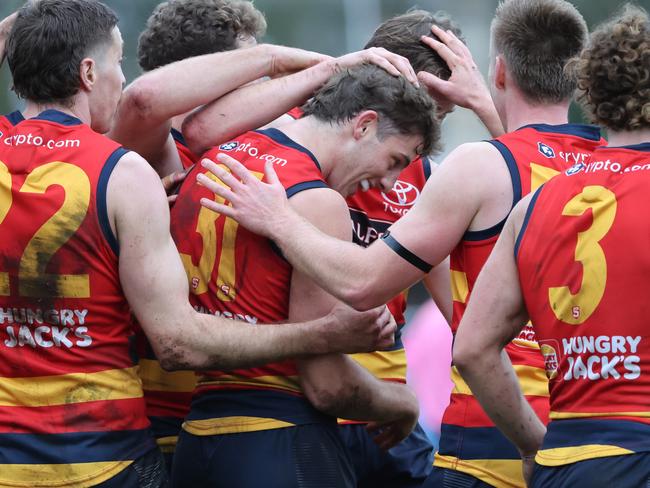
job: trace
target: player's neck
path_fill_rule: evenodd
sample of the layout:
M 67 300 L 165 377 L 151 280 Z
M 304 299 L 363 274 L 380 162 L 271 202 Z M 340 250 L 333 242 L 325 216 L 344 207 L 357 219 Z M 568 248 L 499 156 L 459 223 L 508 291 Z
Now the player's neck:
M 506 131 L 510 132 L 527 125 L 534 124 L 543 124 L 556 125 L 568 123 L 568 112 L 570 101 L 552 104 L 531 104 L 517 89 L 516 93 L 512 93 L 510 97 L 506 100 Z
M 312 117 L 305 117 L 279 127 L 287 136 L 310 151 L 315 156 L 319 163 L 324 179 L 328 177 L 332 169 L 333 163 L 336 159 L 335 152 L 338 146 L 339 133 L 340 131 L 337 125 L 318 122 Z
M 83 105 L 78 103 L 74 103 L 70 106 L 53 103 L 39 103 L 31 101 L 28 101 L 22 115 L 27 119 L 35 117 L 46 110 L 56 110 L 80 119 L 84 123 L 90 125 L 91 118 L 89 109 Z
M 644 130 L 632 131 L 623 131 L 617 132 L 608 130 L 608 144 L 611 146 L 625 146 L 641 144 L 650 142 L 650 129 L 642 129 Z

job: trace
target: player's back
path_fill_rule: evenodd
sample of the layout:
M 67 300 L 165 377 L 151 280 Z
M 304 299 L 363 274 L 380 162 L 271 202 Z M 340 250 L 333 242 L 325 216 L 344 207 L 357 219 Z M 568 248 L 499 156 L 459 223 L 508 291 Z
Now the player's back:
M 523 296 L 538 337 L 550 383 L 551 422 L 536 461 L 545 466 L 556 466 L 587 459 L 650 451 L 650 410 L 648 399 L 650 392 L 650 345 L 647 321 L 648 314 L 647 295 L 650 284 L 650 220 L 644 211 L 650 186 L 650 143 L 635 146 L 598 148 L 590 159 L 571 168 L 563 175 L 546 184 L 534 195 L 516 244 L 516 253 Z
M 519 452 L 496 428 L 459 374 L 456 368 L 452 366 L 452 380 L 454 384 L 449 406 L 443 415 L 440 446 L 434 465 L 459 470 L 487 482 L 501 486 L 519 487 L 524 485 Z M 536 124 L 523 127 L 489 142 L 500 152 L 509 171 L 513 190 L 513 206 L 523 197 L 576 162 L 585 160 L 602 141 L 597 127 L 574 124 L 554 125 Z M 505 223 L 505 219 L 492 227 L 479 231 L 467 231 L 462 240 L 451 253 L 451 273 L 453 306 L 452 331 L 456 330 L 464 312 L 476 279 L 492 250 Z M 506 348 L 517 373 L 522 391 L 542 421 L 548 421 L 548 389 L 543 360 L 540 354 L 533 327 L 529 325 Z
M 219 215 L 200 206 L 201 197 L 220 198 L 193 183 L 198 172 L 210 173 L 197 166 L 189 175 L 172 210 L 171 228 L 187 273 L 190 286 L 190 300 L 197 310 L 240 321 L 244 327 L 248 323 L 268 323 L 286 321 L 288 316 L 292 268 L 270 241 L 242 228 L 233 220 Z M 191 412 L 183 428 L 196 435 L 204 435 L 263 430 L 320 421 L 324 418 L 303 396 L 300 388 L 295 361 L 286 361 L 257 368 L 228 371 L 202 372 L 192 402 Z M 215 160 L 220 151 L 235 157 L 258 177 L 262 179 L 265 162 L 271 161 L 289 197 L 308 189 L 326 187 L 318 162 L 311 153 L 275 128 L 247 133 L 206 153 L 205 157 Z
M 121 289 L 118 272 L 118 247 L 108 220 L 106 192 L 109 177 L 115 165 L 126 151 L 117 144 L 98 134 L 72 116 L 48 109 L 36 118 L 21 122 L 3 134 L 0 148 L 0 232 L 4 237 L 0 242 L 0 329 L 3 341 L 0 389 L 0 442 L 3 446 L 0 471 L 0 482 L 14 486 L 50 486 L 98 483 L 116 474 L 153 447 L 145 414 L 141 388 L 129 348 L 129 308 Z

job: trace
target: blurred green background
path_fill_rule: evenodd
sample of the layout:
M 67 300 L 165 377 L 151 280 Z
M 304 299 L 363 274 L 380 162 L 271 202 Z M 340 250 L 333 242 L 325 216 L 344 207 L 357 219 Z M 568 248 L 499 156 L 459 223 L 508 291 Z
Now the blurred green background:
M 339 55 L 362 47 L 378 24 L 385 19 L 414 7 L 432 10 L 443 10 L 450 14 L 461 26 L 470 48 L 482 72 L 486 75 L 488 66 L 489 26 L 498 0 L 422 0 L 418 1 L 392 0 L 257 0 L 254 5 L 267 15 L 268 31 L 263 41 L 299 47 L 333 55 Z M 159 0 L 103 0 L 118 12 L 125 45 L 125 56 L 124 71 L 128 83 L 140 74 L 136 56 L 137 38 L 148 17 Z M 489 135 L 471 114 L 458 110 L 444 121 L 443 138 L 446 152 L 463 142 L 485 138 Z M 574 4 L 583 14 L 591 27 L 596 25 L 617 10 L 625 2 L 617 0 L 574 0 Z M 22 107 L 9 88 L 11 83 L 9 70 L 5 63 L 0 72 L 0 83 L 7 88 L 0 91 L 0 114 Z M 4 17 L 22 5 L 24 0 L 1 0 L 0 5 L 0 15 Z M 571 113 L 572 121 L 580 121 L 580 111 L 575 107 Z M 650 0 L 641 0 L 636 2 L 650 11 Z

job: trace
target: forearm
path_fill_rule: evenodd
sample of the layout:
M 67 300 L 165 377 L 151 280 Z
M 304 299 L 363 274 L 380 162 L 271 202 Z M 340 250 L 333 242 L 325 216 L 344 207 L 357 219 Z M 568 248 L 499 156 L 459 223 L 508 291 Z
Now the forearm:
M 312 67 L 288 76 L 244 86 L 210 103 L 189 116 L 183 126 L 183 132 L 190 147 L 198 154 L 203 153 L 207 148 L 217 145 L 249 130 L 261 127 L 273 121 L 291 109 L 303 103 L 335 73 L 330 63 L 320 63 Z
M 258 366 L 291 358 L 324 354 L 337 347 L 328 341 L 327 330 L 334 320 L 331 315 L 303 323 L 254 325 L 241 323 L 236 321 L 193 312 L 185 323 L 192 326 L 175 329 L 182 332 L 152 342 L 162 364 L 165 369 L 192 369 L 196 370 L 209 369 L 221 369 L 225 370 Z
M 501 120 L 494 104 L 488 93 L 487 96 L 477 101 L 472 109 L 490 133 L 493 138 L 499 137 L 505 133 Z
M 504 350 L 500 352 L 494 347 L 472 356 L 471 360 L 456 365 L 460 373 L 485 411 L 505 436 L 509 438 L 518 448 L 523 455 L 531 455 L 537 451 L 543 439 L 546 429 L 522 394 L 517 377 L 510 361 Z
M 413 411 L 418 402 L 411 391 L 404 384 L 383 381 L 375 377 L 348 356 L 342 355 L 328 355 L 299 363 L 300 378 L 303 389 L 314 406 L 329 415 L 350 420 L 381 422 L 388 422 L 402 417 Z

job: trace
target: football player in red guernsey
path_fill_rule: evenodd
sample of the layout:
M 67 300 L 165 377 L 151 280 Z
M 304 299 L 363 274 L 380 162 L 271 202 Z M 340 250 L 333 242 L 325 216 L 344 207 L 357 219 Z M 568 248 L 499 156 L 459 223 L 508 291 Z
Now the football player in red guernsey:
M 650 479 L 650 343 L 647 304 L 650 270 L 648 243 L 650 221 L 645 210 L 650 186 L 650 113 L 647 108 L 650 91 L 650 19 L 643 9 L 628 6 L 621 14 L 593 32 L 587 47 L 572 65 L 578 76 L 581 98 L 592 119 L 607 129 L 610 146 L 598 148 L 588 159 L 579 162 L 516 205 L 493 252 L 480 275 L 472 299 L 455 339 L 454 359 L 464 378 L 501 430 L 528 456 L 537 452 L 531 487 L 615 487 L 628 488 L 647 486 Z M 519 391 L 511 365 L 501 355 L 503 344 L 518 334 L 526 320 L 532 320 L 550 381 L 550 422 L 546 430 Z M 529 474 L 534 466 L 529 457 Z
M 459 30 L 445 14 L 414 10 L 390 19 L 381 24 L 366 45 L 366 49 L 383 48 L 405 57 L 420 74 L 423 83 L 436 98 L 439 118 L 443 118 L 454 105 L 445 95 L 452 94 L 457 102 L 464 98 L 497 137 L 503 132 L 498 115 L 479 72 L 471 69 L 474 61 L 465 47 L 455 59 L 453 76 L 443 57 L 450 53 L 446 45 L 437 41 L 436 33 L 448 42 L 460 47 Z M 307 77 L 305 72 L 280 80 L 273 80 L 240 89 L 212 103 L 188 117 L 184 126 L 189 143 L 197 147 L 207 147 L 247 123 L 264 124 L 279 116 L 271 125 L 277 126 L 285 121 L 301 117 L 302 109 L 294 108 L 283 115 L 299 95 L 305 97 L 307 88 L 315 86 L 316 77 Z M 359 487 L 420 486 L 431 470 L 433 447 L 419 425 L 404 441 L 387 451 L 381 451 L 363 423 L 340 419 L 340 431 L 351 454 Z M 393 188 L 363 188 L 347 198 L 353 223 L 353 241 L 365 248 L 384 234 L 388 227 L 407 212 L 413 206 L 432 170 L 430 158 L 418 157 L 400 175 Z M 406 382 L 406 353 L 398 336 L 395 346 L 389 351 L 357 355 L 353 358 L 379 378 L 391 381 Z M 447 260 L 428 273 L 424 282 L 450 321 L 451 315 L 451 296 Z M 399 326 L 403 327 L 407 292 L 402 292 L 388 303 Z M 235 113 L 234 107 L 239 107 L 239 116 L 224 118 L 223 113 Z
M 208 183 L 213 190 L 230 201 L 230 206 L 205 201 L 205 205 L 234 218 L 254 231 L 270 237 L 294 266 L 311 277 L 331 294 L 361 309 L 387 300 L 419 279 L 450 253 L 454 314 L 451 327 L 456 330 L 478 273 L 487 258 L 510 211 L 519 199 L 549 178 L 587 156 L 601 141 L 598 128 L 567 123 L 568 109 L 576 83 L 564 71 L 565 62 L 580 52 L 586 39 L 586 25 L 582 17 L 570 3 L 562 0 L 508 0 L 499 5 L 491 29 L 492 53 L 490 83 L 495 104 L 502 121 L 509 133 L 494 140 L 462 145 L 449 155 L 427 182 L 420 198 L 410 211 L 390 228 L 390 233 L 365 249 L 332 238 L 318 231 L 290 208 L 280 185 L 270 185 L 248 177 L 240 165 L 227 157 L 227 164 L 239 175 L 244 174 L 245 183 L 238 183 L 213 166 L 216 172 L 233 183 L 233 191 L 218 185 Z M 462 483 L 468 486 L 522 487 L 520 452 L 495 427 L 454 368 L 452 375 L 455 385 L 442 425 L 440 447 L 435 457 L 434 469 L 425 485 L 440 486 Z M 542 420 L 546 421 L 548 411 L 548 388 L 542 360 L 532 329 L 528 328 L 508 346 L 508 352 L 520 375 L 521 386 Z M 454 65 L 462 52 L 460 47 L 451 43 L 450 65 Z
M 0 484 L 11 486 L 163 486 L 167 479 L 145 413 L 141 386 L 129 348 L 131 310 L 135 313 L 165 368 L 239 367 L 307 354 L 360 349 L 374 350 L 378 343 L 393 344 L 382 335 L 395 331 L 380 309 L 359 317 L 343 309 L 311 323 L 242 328 L 225 319 L 199 314 L 189 305 L 187 282 L 180 258 L 169 234 L 167 202 L 158 176 L 142 158 L 100 134 L 109 129 L 125 81 L 121 70 L 122 42 L 114 12 L 100 2 L 89 0 L 43 0 L 26 4 L 18 13 L 6 50 L 16 92 L 27 101 L 25 113 L 38 114 L 7 129 L 0 145 L 0 296 L 1 371 L 0 444 Z
M 387 448 L 407 437 L 417 421 L 418 406 L 415 396 L 404 383 L 379 381 L 349 357 L 332 355 L 314 359 L 270 363 L 261 368 L 202 372 L 179 441 L 173 467 L 173 483 L 196 486 L 257 487 L 262 479 L 268 488 L 311 486 L 356 486 L 356 481 L 337 430 L 336 417 L 377 422 L 383 430 L 377 440 Z M 350 215 L 344 197 L 355 192 L 363 179 L 389 189 L 403 169 L 421 152 L 429 153 L 440 134 L 431 98 L 403 77 L 392 76 L 377 66 L 364 65 L 344 71 L 327 82 L 305 106 L 305 116 L 274 128 L 248 132 L 205 153 L 211 159 L 223 152 L 238 156 L 257 177 L 262 177 L 265 163 L 275 164 L 279 180 L 294 208 L 323 231 L 342 239 L 351 239 Z M 191 302 L 201 310 L 235 319 L 245 329 L 249 324 L 308 319 L 331 307 L 335 299 L 289 265 L 272 242 L 241 227 L 235 222 L 200 206 L 201 198 L 216 198 L 209 190 L 194 183 L 197 175 L 204 181 L 207 171 L 198 165 L 181 189 L 172 213 L 172 234 L 177 243 L 190 280 Z M 255 470 L 250 470 L 250 459 L 255 459 Z

